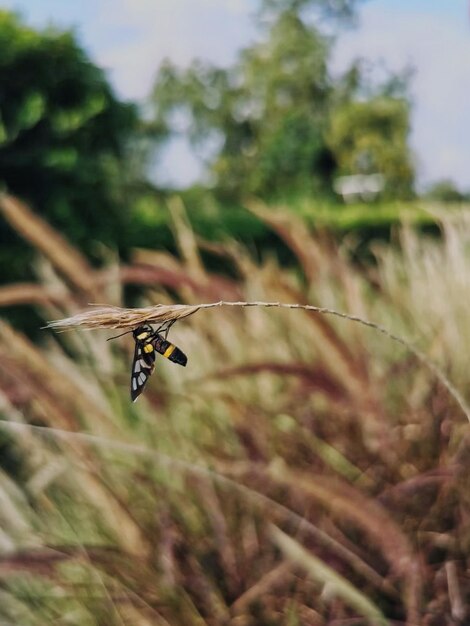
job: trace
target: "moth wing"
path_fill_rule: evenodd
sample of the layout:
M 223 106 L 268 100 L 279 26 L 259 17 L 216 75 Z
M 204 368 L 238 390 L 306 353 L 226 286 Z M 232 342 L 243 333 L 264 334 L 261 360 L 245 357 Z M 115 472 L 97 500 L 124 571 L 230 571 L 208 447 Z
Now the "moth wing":
M 155 356 L 153 352 L 149 353 L 144 353 L 141 344 L 136 343 L 132 365 L 131 378 L 131 385 L 130 389 L 132 402 L 133 400 L 134 403 L 142 392 L 148 379 L 154 370 Z

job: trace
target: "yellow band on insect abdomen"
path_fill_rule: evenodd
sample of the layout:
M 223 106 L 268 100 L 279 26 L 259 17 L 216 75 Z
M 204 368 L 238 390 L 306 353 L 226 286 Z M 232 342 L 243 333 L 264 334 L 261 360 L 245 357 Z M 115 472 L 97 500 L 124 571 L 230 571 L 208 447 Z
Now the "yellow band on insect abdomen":
M 169 358 L 175 349 L 175 345 L 171 344 L 170 345 L 163 354 L 163 357 L 168 358 Z

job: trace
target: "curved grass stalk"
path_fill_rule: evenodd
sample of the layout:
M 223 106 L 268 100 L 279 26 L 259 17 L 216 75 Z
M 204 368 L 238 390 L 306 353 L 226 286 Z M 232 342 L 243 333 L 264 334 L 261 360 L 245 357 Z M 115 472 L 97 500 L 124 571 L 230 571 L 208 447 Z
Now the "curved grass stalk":
M 128 309 L 117 307 L 97 305 L 92 309 L 64 319 L 49 322 L 46 327 L 59 331 L 75 329 L 133 329 L 140 325 L 147 323 L 161 324 L 168 321 L 176 321 L 192 315 L 200 310 L 221 307 L 252 307 L 298 309 L 314 312 L 320 314 L 334 316 L 354 322 L 373 329 L 406 348 L 432 373 L 447 390 L 470 422 L 470 409 L 461 393 L 453 384 L 442 370 L 421 350 L 408 340 L 390 331 L 381 325 L 358 316 L 345 313 L 330 308 L 291 303 L 254 301 L 250 302 L 240 301 L 220 301 L 211 303 L 203 303 L 195 305 L 157 305 L 144 308 Z

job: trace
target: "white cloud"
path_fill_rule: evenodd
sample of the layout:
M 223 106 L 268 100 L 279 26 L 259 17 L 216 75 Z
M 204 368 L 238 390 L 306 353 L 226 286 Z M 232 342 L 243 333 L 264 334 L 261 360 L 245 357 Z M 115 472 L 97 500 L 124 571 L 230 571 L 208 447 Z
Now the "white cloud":
M 342 37 L 338 43 L 335 58 L 335 67 L 344 69 L 354 57 L 363 56 L 369 59 L 384 59 L 389 69 L 398 70 L 411 64 L 416 69 L 412 82 L 413 106 L 411 142 L 417 156 L 419 180 L 424 184 L 444 177 L 452 179 L 465 189 L 470 189 L 470 127 L 468 111 L 470 88 L 470 41 L 467 16 L 463 14 L 460 24 L 455 18 L 444 13 L 401 11 L 388 12 L 383 10 L 383 6 L 370 4 L 363 8 L 360 28 Z
M 203 3 L 209 6 L 213 7 L 217 7 L 224 6 L 230 11 L 234 13 L 247 13 L 251 10 L 253 3 L 250 4 L 250 0 L 202 0 Z
M 99 64 L 109 69 L 113 80 L 119 92 L 126 97 L 140 99 L 148 95 L 158 66 L 166 56 L 179 66 L 186 66 L 196 57 L 224 64 L 230 63 L 241 46 L 245 45 L 253 31 L 249 18 L 248 0 L 159 0 L 114 0 L 112 14 L 103 9 L 97 29 L 111 31 L 116 30 L 114 41 L 107 36 L 108 45 L 96 46 L 95 57 Z M 119 40 L 118 33 L 124 29 L 124 36 Z
M 254 30 L 250 17 L 250 0 L 141 0 L 113 0 L 111 14 L 109 10 L 109 2 L 99 3 L 101 10 L 98 20 L 94 26 L 94 57 L 98 64 L 107 69 L 114 85 L 122 97 L 140 100 L 148 96 L 159 65 L 165 57 L 177 65 L 186 67 L 194 58 L 201 58 L 222 65 L 231 63 L 239 49 L 247 44 Z M 191 148 L 187 140 L 179 138 L 173 140 L 162 154 L 153 173 L 158 183 L 182 187 L 203 179 L 206 174 L 202 161 Z

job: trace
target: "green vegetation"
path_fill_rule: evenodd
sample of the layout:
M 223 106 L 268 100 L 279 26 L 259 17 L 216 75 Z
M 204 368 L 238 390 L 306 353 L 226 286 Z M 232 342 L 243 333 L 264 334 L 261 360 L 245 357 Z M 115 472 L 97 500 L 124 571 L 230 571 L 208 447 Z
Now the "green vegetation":
M 470 198 L 470 194 L 461 192 L 451 180 L 442 180 L 433 184 L 428 190 L 425 196 L 427 200 L 444 203 L 458 203 L 467 202 Z
M 339 172 L 345 174 L 356 172 L 380 172 L 385 178 L 386 183 L 383 196 L 390 198 L 404 198 L 412 196 L 414 173 L 408 144 L 409 124 L 409 104 L 404 100 L 379 97 L 366 102 L 348 102 L 334 111 L 328 136 L 328 143 L 337 160 Z
M 7 12 L 0 11 L 0 184 L 9 192 L 31 203 L 34 208 L 89 255 L 97 257 L 103 244 L 125 251 L 127 247 L 125 235 L 129 222 L 130 184 L 134 176 L 129 140 L 137 141 L 138 121 L 137 110 L 134 106 L 120 103 L 115 97 L 102 71 L 92 64 L 71 33 L 62 33 L 52 30 L 37 32 L 21 23 L 18 18 Z M 31 257 L 28 250 L 4 222 L 0 222 L 0 265 L 10 268 L 3 280 L 27 279 L 31 274 Z
M 381 173 L 386 179 L 385 196 L 389 198 L 408 198 L 412 195 L 414 175 L 408 143 L 409 125 L 409 107 L 403 78 L 391 76 L 384 84 L 373 88 L 368 84 L 360 63 L 355 63 L 341 79 L 333 79 L 329 70 L 332 42 L 303 17 L 299 7 L 278 11 L 262 30 L 261 41 L 243 50 L 233 67 L 222 69 L 196 61 L 188 70 L 180 70 L 168 62 L 162 66 L 156 80 L 152 98 L 156 127 L 168 129 L 163 138 L 185 135 L 204 156 L 216 195 L 223 199 L 240 199 L 253 194 L 265 199 L 299 195 L 326 199 L 332 196 L 332 178 L 340 174 Z
M 436 227 L 436 214 L 431 203 L 416 200 L 410 201 L 393 201 L 369 204 L 361 203 L 345 205 L 328 201 L 314 200 L 301 195 L 280 203 L 272 202 L 267 205 L 274 215 L 281 209 L 294 217 L 300 217 L 311 227 L 328 230 L 333 236 L 341 237 L 347 234 L 352 235 L 357 243 L 362 245 L 375 238 L 389 240 L 392 228 L 404 222 L 425 228 Z M 279 239 L 273 240 L 271 231 L 249 208 L 253 202 L 248 201 L 243 205 L 233 202 L 221 203 L 203 190 L 193 190 L 181 194 L 181 200 L 184 204 L 189 222 L 197 235 L 209 241 L 222 242 L 234 238 L 249 245 L 254 245 L 259 252 L 278 252 L 285 247 Z M 137 217 L 132 235 L 132 239 L 137 247 L 149 247 L 158 246 L 174 249 L 173 236 L 168 222 L 172 201 L 162 199 L 160 203 L 151 197 L 136 206 L 135 213 Z M 468 209 L 468 203 L 462 203 L 457 207 L 447 209 L 458 214 Z

